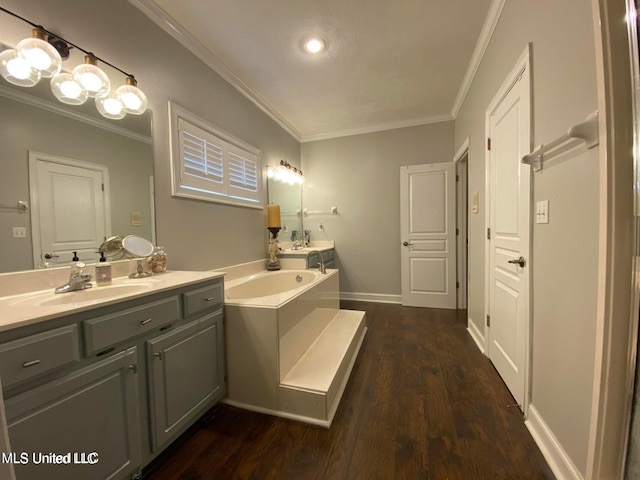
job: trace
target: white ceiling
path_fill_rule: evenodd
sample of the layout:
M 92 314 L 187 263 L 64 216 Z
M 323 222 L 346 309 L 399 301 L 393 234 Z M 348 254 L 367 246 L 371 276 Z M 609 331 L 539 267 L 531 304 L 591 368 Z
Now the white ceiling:
M 448 120 L 455 116 L 505 0 L 170 0 L 129 0 L 256 103 L 298 139 L 304 141 Z M 311 57 L 301 50 L 301 40 L 312 34 L 321 36 L 329 44 L 326 52 Z

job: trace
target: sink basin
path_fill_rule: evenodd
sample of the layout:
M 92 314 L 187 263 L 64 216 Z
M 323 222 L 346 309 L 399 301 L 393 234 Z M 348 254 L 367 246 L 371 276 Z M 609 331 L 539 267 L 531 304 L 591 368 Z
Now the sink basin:
M 52 291 L 42 292 L 24 295 L 17 299 L 10 301 L 8 305 L 17 305 L 41 307 L 48 306 L 78 304 L 108 299 L 143 292 L 151 288 L 153 284 L 145 282 L 138 282 L 136 283 L 118 284 L 109 286 L 97 287 L 60 294 L 56 294 Z

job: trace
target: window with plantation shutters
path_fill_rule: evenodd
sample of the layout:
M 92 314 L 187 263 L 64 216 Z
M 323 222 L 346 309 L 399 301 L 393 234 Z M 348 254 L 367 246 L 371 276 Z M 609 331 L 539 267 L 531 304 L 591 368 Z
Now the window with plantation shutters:
M 217 202 L 256 207 L 262 208 L 259 154 L 258 150 L 236 138 L 210 125 L 174 104 L 170 104 L 173 175 L 173 195 L 182 196 Z

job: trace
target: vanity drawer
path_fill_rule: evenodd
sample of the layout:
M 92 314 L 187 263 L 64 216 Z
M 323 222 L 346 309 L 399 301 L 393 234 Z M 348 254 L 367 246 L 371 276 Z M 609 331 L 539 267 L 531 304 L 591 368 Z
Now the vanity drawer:
M 92 319 L 83 322 L 84 339 L 87 355 L 92 354 L 111 346 L 142 334 L 172 322 L 176 321 L 180 318 L 179 297 L 175 296 L 148 303 L 144 305 L 124 310 Z
M 223 302 L 223 282 L 217 282 L 217 283 L 200 288 L 184 293 L 184 316 L 188 317 L 203 311 L 211 309 L 219 305 Z
M 0 376 L 5 387 L 45 373 L 69 364 L 79 362 L 79 351 L 77 325 L 70 325 L 30 336 L 0 345 Z

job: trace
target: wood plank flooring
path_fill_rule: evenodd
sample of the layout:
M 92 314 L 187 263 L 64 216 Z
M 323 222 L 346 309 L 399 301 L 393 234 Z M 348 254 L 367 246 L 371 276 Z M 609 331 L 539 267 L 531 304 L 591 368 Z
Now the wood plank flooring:
M 480 353 L 466 330 L 466 312 L 404 307 L 397 305 L 357 302 L 343 302 L 342 308 L 366 310 L 368 332 L 331 428 L 327 429 L 242 410 L 222 404 L 215 407 L 197 424 L 184 434 L 144 472 L 144 480 L 262 479 L 306 479 L 367 480 L 372 479 L 487 480 L 554 479 L 553 475 L 525 426 L 520 409 L 507 407 L 515 402 L 488 359 Z

